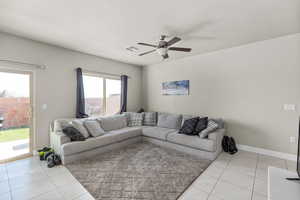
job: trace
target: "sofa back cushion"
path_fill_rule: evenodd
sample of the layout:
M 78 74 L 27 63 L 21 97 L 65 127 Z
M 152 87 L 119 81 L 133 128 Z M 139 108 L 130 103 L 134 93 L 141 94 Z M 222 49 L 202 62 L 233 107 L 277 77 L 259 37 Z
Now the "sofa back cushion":
M 158 120 L 157 125 L 158 127 L 174 129 L 180 129 L 181 125 L 182 117 L 182 115 L 175 114 L 163 113 L 158 113 Z
M 218 128 L 222 128 L 220 129 L 225 128 L 225 124 L 223 119 L 221 118 L 211 118 L 213 119 L 209 119 L 211 120 L 218 124 Z
M 100 125 L 100 123 L 96 120 L 86 120 L 85 122 L 84 120 L 84 125 L 88 131 L 91 136 L 96 137 L 100 136 L 105 134 L 105 132 Z
M 117 114 L 119 115 L 115 115 L 106 117 L 102 117 L 97 119 L 100 123 L 101 127 L 105 130 L 103 131 L 110 131 L 127 127 L 127 119 L 125 115 L 123 114 Z

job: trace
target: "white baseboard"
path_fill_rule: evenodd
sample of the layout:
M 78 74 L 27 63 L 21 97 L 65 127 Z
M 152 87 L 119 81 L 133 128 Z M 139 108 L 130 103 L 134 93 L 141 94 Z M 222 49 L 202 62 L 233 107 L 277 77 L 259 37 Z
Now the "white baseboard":
M 261 148 L 253 147 L 252 146 L 237 144 L 238 149 L 242 150 L 256 153 L 270 156 L 277 157 L 283 159 L 294 161 L 297 161 L 297 155 L 291 154 L 275 151 L 270 150 Z

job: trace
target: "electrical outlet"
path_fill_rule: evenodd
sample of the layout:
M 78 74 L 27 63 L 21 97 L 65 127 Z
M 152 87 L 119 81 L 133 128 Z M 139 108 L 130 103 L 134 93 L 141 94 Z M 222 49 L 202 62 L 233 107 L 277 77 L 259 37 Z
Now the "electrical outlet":
M 296 143 L 296 137 L 292 136 L 290 136 L 290 143 L 292 144 Z

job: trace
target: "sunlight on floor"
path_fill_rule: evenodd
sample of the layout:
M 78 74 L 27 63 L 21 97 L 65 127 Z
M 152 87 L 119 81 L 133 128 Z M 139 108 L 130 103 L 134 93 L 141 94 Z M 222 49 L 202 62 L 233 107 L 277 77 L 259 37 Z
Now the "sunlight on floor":
M 14 129 L 10 130 L 0 131 L 0 152 L 1 152 L 0 156 L 0 160 L 3 160 L 16 157 L 25 154 L 29 153 L 29 128 L 24 128 L 22 129 Z

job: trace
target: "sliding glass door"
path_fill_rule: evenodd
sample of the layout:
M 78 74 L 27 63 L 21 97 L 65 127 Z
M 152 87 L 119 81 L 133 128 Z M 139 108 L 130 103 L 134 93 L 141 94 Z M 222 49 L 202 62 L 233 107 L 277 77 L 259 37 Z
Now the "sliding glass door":
M 32 77 L 31 73 L 24 72 L 10 71 L 0 71 L 0 153 L 0 162 L 11 160 L 30 155 L 31 151 L 31 143 L 32 117 L 31 112 L 32 114 L 31 81 Z

